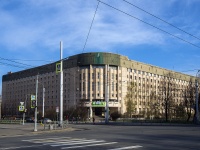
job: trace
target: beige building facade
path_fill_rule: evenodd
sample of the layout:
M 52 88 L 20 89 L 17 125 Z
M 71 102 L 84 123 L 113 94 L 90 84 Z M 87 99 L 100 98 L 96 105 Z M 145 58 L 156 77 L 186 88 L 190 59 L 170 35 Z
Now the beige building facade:
M 160 88 L 164 80 L 169 74 L 173 76 L 169 77 L 176 85 L 176 90 L 173 91 L 175 96 L 174 101 L 178 104 L 182 102 L 181 91 L 187 87 L 190 82 L 195 82 L 195 77 L 180 73 L 128 59 L 128 57 L 116 54 L 110 53 L 94 52 L 96 53 L 85 53 L 72 56 L 63 60 L 63 75 L 64 79 L 63 88 L 63 109 L 64 111 L 81 104 L 88 108 L 88 112 L 91 118 L 94 115 L 103 116 L 105 115 L 106 97 L 108 95 L 109 102 L 108 103 L 110 113 L 117 111 L 122 114 L 126 113 L 126 98 L 128 90 L 127 90 L 131 82 L 135 82 L 134 93 L 135 109 L 134 114 L 141 114 L 141 112 L 150 111 L 151 99 L 151 94 L 160 95 Z M 56 62 L 53 63 L 34 68 L 29 69 L 14 73 L 9 73 L 3 76 L 2 83 L 2 110 L 4 115 L 12 116 L 15 115 L 20 115 L 18 108 L 20 102 L 26 102 L 27 108 L 29 113 L 34 112 L 30 107 L 30 95 L 35 94 L 36 88 L 36 76 L 39 75 L 38 100 L 38 110 L 42 111 L 42 101 L 43 93 L 42 88 L 45 87 L 45 111 L 50 109 L 55 110 L 57 106 L 60 106 L 60 77 L 59 73 L 56 73 Z M 160 113 L 164 113 L 164 109 L 162 106 L 158 109 Z

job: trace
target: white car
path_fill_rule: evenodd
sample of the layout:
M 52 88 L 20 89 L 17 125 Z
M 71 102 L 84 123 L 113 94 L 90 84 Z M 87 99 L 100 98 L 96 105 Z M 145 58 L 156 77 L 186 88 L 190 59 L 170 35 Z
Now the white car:
M 43 120 L 43 124 L 47 124 L 52 122 L 52 120 L 48 118 L 44 118 Z

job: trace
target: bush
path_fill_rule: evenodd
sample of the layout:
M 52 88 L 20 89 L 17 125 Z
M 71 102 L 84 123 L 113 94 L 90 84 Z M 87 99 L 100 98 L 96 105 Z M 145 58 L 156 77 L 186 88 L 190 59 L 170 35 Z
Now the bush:
M 115 121 L 122 116 L 121 115 L 121 114 L 116 111 L 116 112 L 111 113 L 110 115 L 113 121 Z

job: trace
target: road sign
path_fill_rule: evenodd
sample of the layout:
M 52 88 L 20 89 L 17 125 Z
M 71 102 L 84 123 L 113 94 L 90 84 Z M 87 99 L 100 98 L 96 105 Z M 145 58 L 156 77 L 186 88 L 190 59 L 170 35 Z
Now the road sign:
M 20 105 L 23 106 L 24 104 L 24 102 L 20 102 Z
M 35 95 L 31 95 L 31 100 L 36 100 L 36 96 Z
M 59 111 L 59 107 L 57 105 L 56 109 L 56 113 L 60 112 Z
M 19 106 L 19 111 L 24 111 L 24 106 L 19 105 L 21 106 Z
M 62 72 L 61 71 L 61 63 L 59 62 L 60 63 L 56 63 L 56 73 Z

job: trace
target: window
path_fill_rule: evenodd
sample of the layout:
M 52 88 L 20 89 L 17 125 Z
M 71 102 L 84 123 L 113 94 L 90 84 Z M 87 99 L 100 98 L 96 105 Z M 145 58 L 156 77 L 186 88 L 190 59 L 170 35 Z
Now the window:
M 92 79 L 94 79 L 94 73 L 92 73 Z
M 100 91 L 100 82 L 98 82 L 98 91 Z
M 92 82 L 92 91 L 94 91 L 94 82 Z
M 83 91 L 85 91 L 85 82 L 83 82 Z
M 90 90 L 90 82 L 88 82 L 88 93 Z
M 142 74 L 145 75 L 145 73 L 146 72 L 142 71 Z

